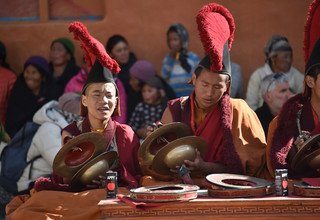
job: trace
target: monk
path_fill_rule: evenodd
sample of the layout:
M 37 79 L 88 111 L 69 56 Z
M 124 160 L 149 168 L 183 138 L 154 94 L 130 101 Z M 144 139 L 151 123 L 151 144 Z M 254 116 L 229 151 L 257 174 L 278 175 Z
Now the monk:
M 232 16 L 229 11 L 222 6 L 212 3 L 201 9 L 197 17 L 198 28 L 200 32 L 200 36 L 207 55 L 202 59 L 192 75 L 191 83 L 194 85 L 194 92 L 188 97 L 183 97 L 169 101 L 161 120 L 164 124 L 172 122 L 182 122 L 188 125 L 196 136 L 200 136 L 206 141 L 208 148 L 203 158 L 198 151 L 195 161 L 184 161 L 189 170 L 197 170 L 204 174 L 219 173 L 223 172 L 241 174 L 263 178 L 270 178 L 266 165 L 265 153 L 266 145 L 264 132 L 260 122 L 254 111 L 251 110 L 244 100 L 230 98 L 231 72 L 229 50 L 231 47 L 234 31 L 234 22 Z M 207 19 L 210 14 L 219 18 L 213 22 Z M 227 35 L 218 33 L 231 33 Z M 220 41 L 223 35 L 224 40 Z
M 298 171 L 291 166 L 291 163 L 296 151 L 302 147 L 304 142 L 310 138 L 310 137 L 320 133 L 320 79 L 319 75 L 320 71 L 320 50 L 319 21 L 318 17 L 320 9 L 320 0 L 314 0 L 310 6 L 307 21 L 305 27 L 304 49 L 306 61 L 305 65 L 304 92 L 293 97 L 286 102 L 277 118 L 275 118 L 269 125 L 267 159 L 269 169 L 273 174 L 275 169 L 288 169 L 288 174 L 290 178 L 319 177 L 319 169 L 312 169 L 309 167 L 301 167 L 301 171 Z M 301 159 L 305 158 L 302 154 Z M 310 161 L 312 157 L 307 160 Z
M 81 23 L 75 22 L 68 28 L 76 34 L 75 39 L 79 39 L 86 53 L 89 64 L 93 64 L 82 90 L 80 115 L 84 118 L 82 120 L 73 122 L 62 130 L 62 146 L 70 139 L 83 133 L 94 131 L 103 134 L 106 140 L 105 147 L 105 152 L 116 151 L 119 157 L 119 164 L 112 169 L 118 172 L 118 180 L 119 186 L 124 186 L 130 188 L 137 187 L 140 176 L 140 170 L 137 155 L 138 150 L 140 146 L 139 140 L 132 129 L 128 125 L 122 124 L 112 120 L 111 116 L 118 116 L 120 112 L 120 104 L 119 93 L 112 74 L 120 71 L 118 64 L 109 56 L 99 42 L 88 33 L 86 27 Z M 54 174 L 51 183 L 43 183 L 40 178 L 35 185 L 35 190 L 50 189 L 64 190 L 67 191 L 71 190 L 69 184 L 70 180 L 66 178 L 62 178 Z M 92 184 L 88 184 L 84 189 L 101 187 L 102 176 L 94 181 L 93 179 Z

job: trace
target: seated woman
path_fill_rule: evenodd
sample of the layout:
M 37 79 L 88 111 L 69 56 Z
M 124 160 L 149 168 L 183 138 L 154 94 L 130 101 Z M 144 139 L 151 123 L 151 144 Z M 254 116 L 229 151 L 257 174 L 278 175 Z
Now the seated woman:
M 85 76 L 85 71 L 78 66 L 77 66 L 75 61 L 74 54 L 75 49 L 72 41 L 67 38 L 58 38 L 53 40 L 50 47 L 50 55 L 49 53 L 50 61 L 50 69 L 53 78 L 52 83 L 50 90 L 50 95 L 53 99 L 57 100 L 64 92 L 65 88 L 67 84 L 71 79 L 73 77 L 78 74 Z
M 50 73 L 48 63 L 43 57 L 39 56 L 30 56 L 25 63 L 23 72 L 18 78 L 11 92 L 10 98 L 9 98 L 7 111 L 5 129 L 12 139 L 15 134 L 28 120 L 32 120 L 34 113 L 46 103 L 50 100 L 48 90 L 50 83 L 51 76 Z
M 106 47 L 107 52 L 119 65 L 121 70 L 120 71 L 116 76 L 120 79 L 124 86 L 127 93 L 127 95 L 130 90 L 129 89 L 129 70 L 133 64 L 137 61 L 137 59 L 134 53 L 130 51 L 129 43 L 128 42 L 124 36 L 120 35 L 112 35 L 108 40 L 105 47 Z
M 181 24 L 176 23 L 171 25 L 167 31 L 167 44 L 169 48 L 169 51 L 164 58 L 161 73 L 162 76 L 173 89 L 177 97 L 186 96 L 190 95 L 193 90 L 193 86 L 187 83 L 191 78 L 192 74 L 201 59 L 194 53 L 188 50 L 188 45 L 189 37 L 187 29 Z

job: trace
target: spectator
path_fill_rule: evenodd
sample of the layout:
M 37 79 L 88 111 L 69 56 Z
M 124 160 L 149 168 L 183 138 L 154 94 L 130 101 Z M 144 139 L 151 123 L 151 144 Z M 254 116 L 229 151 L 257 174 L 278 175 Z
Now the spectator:
M 268 133 L 269 124 L 275 116 L 277 116 L 281 109 L 283 105 L 292 95 L 286 75 L 282 73 L 273 73 L 275 74 L 268 75 L 262 80 L 261 85 L 261 93 L 265 103 L 255 111 L 263 127 L 266 137 Z
M 302 92 L 303 86 L 303 75 L 296 69 L 292 65 L 292 48 L 287 38 L 283 36 L 275 35 L 267 42 L 264 51 L 266 57 L 266 61 L 263 67 L 258 68 L 251 76 L 248 84 L 246 100 L 249 106 L 254 110 L 255 110 L 263 104 L 263 99 L 260 92 L 261 82 L 264 77 L 271 74 L 275 72 L 281 72 L 286 74 L 289 81 L 290 89 L 292 93 L 296 94 Z
M 188 31 L 182 24 L 176 23 L 170 26 L 167 32 L 167 44 L 170 50 L 168 54 L 164 58 L 161 72 L 162 76 L 168 83 L 172 87 L 175 92 L 176 97 L 186 96 L 190 95 L 193 90 L 193 86 L 187 82 L 191 79 L 192 73 L 199 62 L 199 57 L 194 53 L 188 50 Z
M 137 60 L 137 59 L 134 53 L 130 51 L 130 48 L 128 42 L 123 36 L 119 35 L 112 35 L 108 40 L 106 44 L 106 49 L 108 54 L 114 59 L 115 59 L 120 66 L 121 71 L 119 72 L 118 77 L 120 79 L 124 86 L 127 94 L 129 94 L 132 90 L 130 89 L 129 82 L 130 75 L 129 74 L 129 70 L 132 66 Z
M 0 122 L 1 124 L 5 124 L 5 120 L 8 102 L 11 92 L 12 89 L 17 77 L 16 76 L 9 68 L 9 66 L 6 62 L 6 49 L 3 43 L 1 41 L 0 43 Z
M 130 75 L 130 78 L 129 83 L 131 92 L 129 93 L 128 94 L 128 119 L 130 119 L 133 112 L 135 108 L 138 103 L 142 102 L 142 94 L 141 92 L 143 84 L 151 78 L 151 77 L 156 75 L 156 72 L 154 66 L 148 61 L 144 60 L 140 60 L 136 62 L 135 62 L 129 71 Z
M 142 87 L 143 102 L 138 103 L 130 119 L 129 124 L 136 133 L 140 139 L 144 139 L 147 135 L 147 128 L 155 123 L 160 120 L 163 112 L 166 106 L 166 101 L 167 101 L 161 80 L 156 76 L 154 76 L 147 80 Z
M 66 86 L 73 76 L 80 74 L 84 70 L 81 70 L 79 66 L 77 66 L 75 61 L 74 54 L 75 49 L 72 41 L 67 38 L 58 38 L 53 40 L 50 47 L 50 69 L 53 78 L 50 90 L 50 94 L 51 98 L 57 100 L 64 92 Z
M 21 73 L 14 85 L 9 99 L 6 117 L 6 122 L 5 126 L 6 130 L 12 139 L 15 134 L 28 120 L 32 120 L 34 113 L 46 103 L 50 100 L 48 93 L 48 89 L 50 84 L 51 75 L 50 75 L 48 63 L 43 57 L 39 56 L 32 56 L 27 59 L 24 65 L 24 69 L 22 75 Z

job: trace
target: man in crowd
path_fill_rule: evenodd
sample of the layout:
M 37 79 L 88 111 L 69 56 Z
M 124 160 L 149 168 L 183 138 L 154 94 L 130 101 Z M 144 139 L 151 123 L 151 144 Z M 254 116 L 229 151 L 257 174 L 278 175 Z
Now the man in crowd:
M 264 102 L 262 106 L 255 111 L 263 127 L 266 137 L 268 133 L 269 124 L 275 116 L 277 116 L 281 109 L 284 103 L 292 96 L 292 92 L 290 90 L 290 86 L 285 74 L 281 73 L 276 73 L 269 75 L 264 78 L 261 83 L 261 92 Z

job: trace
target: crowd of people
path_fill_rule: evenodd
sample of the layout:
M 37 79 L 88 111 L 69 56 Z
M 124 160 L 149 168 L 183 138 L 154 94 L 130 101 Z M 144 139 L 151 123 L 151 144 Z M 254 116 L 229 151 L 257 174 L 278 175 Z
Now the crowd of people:
M 117 150 L 120 160 L 119 165 L 114 169 L 118 171 L 121 184 L 128 187 L 138 187 L 141 175 L 137 155 L 140 144 L 147 137 L 155 123 L 183 122 L 191 128 L 194 135 L 202 137 L 209 146 L 203 159 L 198 151 L 195 161 L 184 161 L 190 170 L 197 170 L 205 174 L 224 172 L 237 173 L 271 180 L 275 168 L 289 168 L 286 157 L 292 145 L 300 145 L 305 141 L 294 124 L 299 110 L 302 129 L 310 135 L 319 133 L 319 85 L 318 77 L 320 62 L 313 57 L 319 56 L 319 41 L 315 46 L 308 60 L 305 76 L 292 66 L 292 48 L 286 36 L 272 35 L 264 49 L 266 59 L 264 65 L 253 72 L 248 83 L 245 98 L 241 69 L 238 64 L 231 62 L 229 51 L 232 46 L 235 24 L 227 9 L 215 10 L 214 4 L 209 4 L 197 15 L 197 23 L 206 56 L 200 59 L 198 55 L 188 50 L 188 31 L 182 24 L 174 23 L 167 30 L 168 53 L 164 57 L 161 72 L 157 72 L 152 63 L 146 60 L 139 60 L 130 49 L 128 41 L 122 35 L 113 35 L 108 39 L 103 52 L 109 60 L 110 66 L 102 64 L 98 59 L 92 61 L 93 65 L 88 67 L 85 58 L 82 67 L 77 66 L 74 57 L 75 48 L 71 39 L 59 38 L 52 41 L 49 50 L 49 61 L 40 56 L 31 55 L 23 65 L 23 71 L 20 75 L 13 72 L 6 60 L 6 48 L 0 41 L 0 116 L 2 149 L 29 120 L 41 125 L 35 134 L 28 153 L 28 159 L 41 154 L 41 160 L 36 160 L 32 167 L 27 167 L 18 183 L 18 193 L 34 187 L 38 190 L 49 188 L 67 190 L 69 181 L 51 173 L 54 157 L 67 139 L 91 131 L 101 131 L 107 139 L 106 151 Z M 0 187 L 1 204 L 6 204 L 15 194 Z M 208 15 L 229 17 L 219 25 L 205 21 Z M 219 37 L 213 34 L 222 32 L 231 34 Z M 291 171 L 290 176 L 295 177 L 302 175 Z M 35 182 L 41 176 L 51 178 Z M 309 176 L 318 175 L 314 171 L 310 171 Z M 208 33 L 212 35 L 209 42 L 206 37 Z M 91 48 L 87 48 L 86 53 L 90 53 Z

